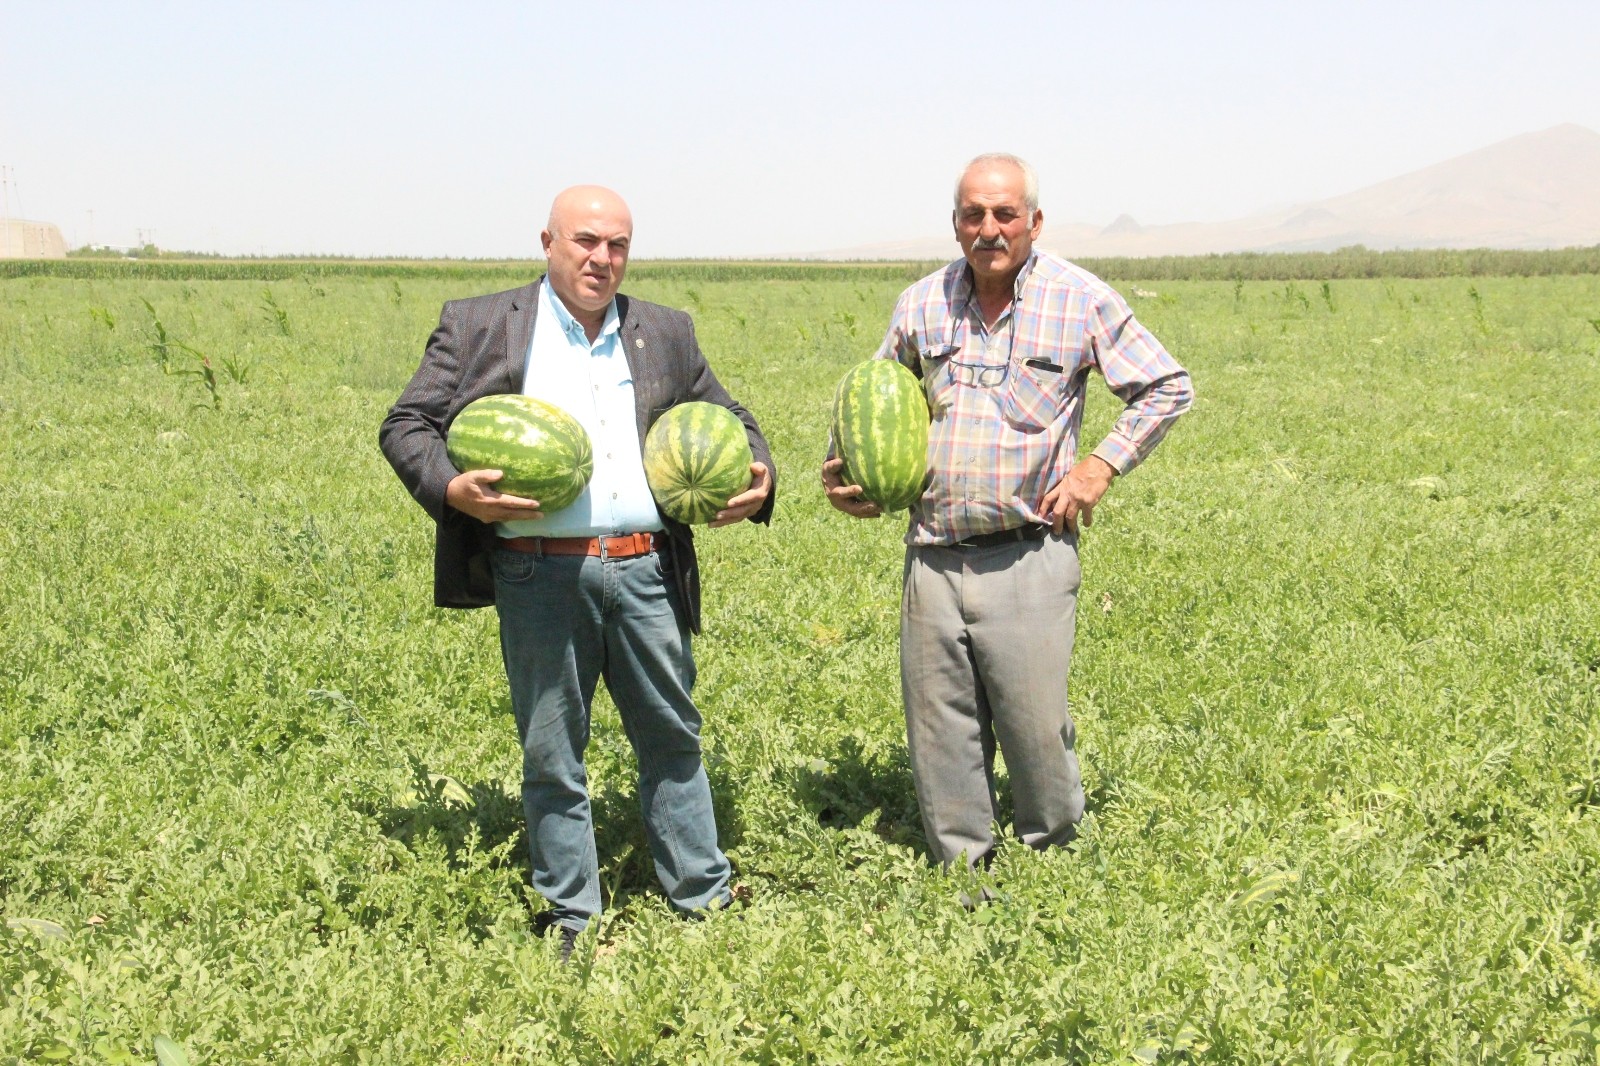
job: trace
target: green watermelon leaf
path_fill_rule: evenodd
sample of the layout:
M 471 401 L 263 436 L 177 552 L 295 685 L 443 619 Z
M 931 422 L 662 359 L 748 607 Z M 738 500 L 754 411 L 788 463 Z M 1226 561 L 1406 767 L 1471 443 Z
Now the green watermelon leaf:
M 158 1066 L 189 1066 L 189 1059 L 183 1047 L 165 1034 L 157 1034 L 154 1038 L 154 1049 Z

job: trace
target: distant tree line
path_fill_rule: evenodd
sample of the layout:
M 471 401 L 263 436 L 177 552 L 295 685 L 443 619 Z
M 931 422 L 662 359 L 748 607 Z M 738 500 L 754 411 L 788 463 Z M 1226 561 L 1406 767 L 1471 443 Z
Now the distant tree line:
M 1096 257 L 1073 260 L 1092 272 L 1109 279 L 1146 280 L 1322 280 L 1389 277 L 1422 278 L 1473 276 L 1532 276 L 1600 274 L 1600 245 L 1551 250 L 1439 249 L 1377 251 L 1358 245 L 1327 252 L 1243 252 L 1201 256 L 1135 257 Z
M 1377 251 L 1357 245 L 1330 252 L 1234 253 L 1199 256 L 1137 257 L 1093 257 L 1074 260 L 1097 275 L 1117 281 L 1205 280 L 1325 280 L 1390 277 L 1529 276 L 1600 274 L 1600 245 L 1553 250 L 1445 249 Z M 222 258 L 160 251 L 149 245 L 134 258 L 123 258 L 125 253 L 80 249 L 66 260 L 0 260 L 0 278 L 27 277 L 278 280 L 305 277 L 355 276 L 409 278 L 485 278 L 500 275 L 524 278 L 543 270 L 543 260 L 359 260 L 331 257 Z M 870 262 L 689 260 L 638 260 L 629 266 L 634 278 L 695 281 L 806 280 L 845 270 L 864 280 L 911 281 L 937 267 L 936 261 Z

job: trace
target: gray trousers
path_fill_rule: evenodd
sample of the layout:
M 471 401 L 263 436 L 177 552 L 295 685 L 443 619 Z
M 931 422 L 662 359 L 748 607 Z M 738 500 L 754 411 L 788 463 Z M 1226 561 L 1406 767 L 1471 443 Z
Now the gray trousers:
M 968 865 L 983 861 L 995 846 L 992 825 L 1000 819 L 993 772 L 997 741 L 1010 778 L 1016 834 L 1023 842 L 1040 849 L 1070 841 L 1083 814 L 1084 800 L 1067 692 L 1080 570 L 1075 536 L 1066 534 L 981 548 L 909 547 L 906 554 L 901 621 L 901 671 L 910 760 L 928 844 L 935 862 L 948 865 L 964 855 Z

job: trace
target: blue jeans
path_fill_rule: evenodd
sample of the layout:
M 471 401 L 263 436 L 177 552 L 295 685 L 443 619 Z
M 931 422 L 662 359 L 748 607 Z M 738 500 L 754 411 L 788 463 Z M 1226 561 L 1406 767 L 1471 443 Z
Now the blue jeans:
M 701 757 L 700 717 L 690 695 L 695 675 L 689 632 L 676 603 L 678 595 L 655 552 L 626 559 L 533 555 L 496 548 L 493 559 L 502 650 L 523 757 L 522 799 L 527 821 L 533 885 L 552 905 L 551 917 L 565 927 L 581 930 L 601 909 L 597 858 L 583 757 L 590 733 L 590 710 L 597 680 L 603 676 L 638 760 L 640 803 L 657 876 L 674 906 L 692 912 L 729 901 L 730 864 L 718 846 L 711 793 Z

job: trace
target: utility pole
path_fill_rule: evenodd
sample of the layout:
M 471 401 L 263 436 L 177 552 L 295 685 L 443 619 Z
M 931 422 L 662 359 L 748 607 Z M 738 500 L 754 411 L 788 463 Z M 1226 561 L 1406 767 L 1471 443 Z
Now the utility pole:
M 17 192 L 19 214 L 24 210 L 20 197 L 20 191 L 16 190 L 15 171 L 14 165 L 0 165 L 0 190 L 3 190 L 3 196 L 0 196 L 0 218 L 11 218 L 9 203 L 12 192 Z

